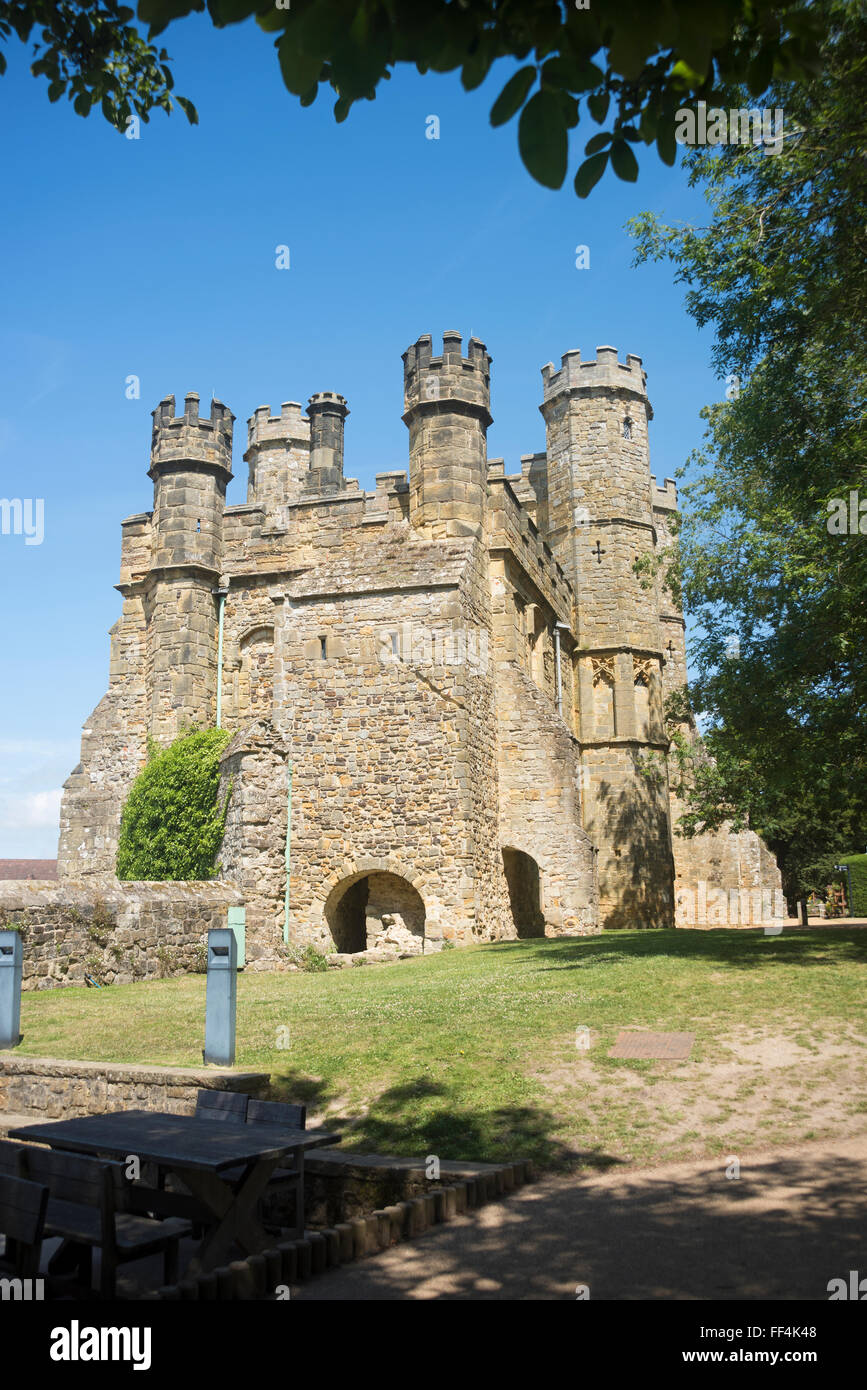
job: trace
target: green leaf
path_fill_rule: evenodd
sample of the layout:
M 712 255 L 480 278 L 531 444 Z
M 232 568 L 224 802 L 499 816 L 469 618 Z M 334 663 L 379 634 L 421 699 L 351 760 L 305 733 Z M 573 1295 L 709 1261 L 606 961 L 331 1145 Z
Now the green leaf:
M 638 176 L 638 163 L 636 157 L 629 144 L 623 140 L 616 140 L 612 145 L 610 153 L 612 166 L 617 176 L 624 181 L 635 182 Z
M 647 60 L 657 46 L 655 35 L 646 27 L 635 22 L 629 23 L 621 22 L 615 30 L 613 39 L 609 47 L 608 60 L 611 69 L 629 79 L 639 78 Z M 652 6 L 648 6 L 651 14 L 652 19 Z
M 544 186 L 559 189 L 564 181 L 568 164 L 568 134 L 562 107 L 555 94 L 542 90 L 531 97 L 521 114 L 518 135 L 519 149 L 523 163 L 533 177 Z
M 554 94 L 560 103 L 567 128 L 571 129 L 579 125 L 580 112 L 578 99 L 561 90 L 556 90 Z
M 548 60 L 542 65 L 540 77 L 542 85 L 570 90 L 573 90 L 572 79 L 574 72 L 574 65 L 559 56 Z
M 569 91 L 580 92 L 588 91 L 599 86 L 604 80 L 604 72 L 592 62 L 588 60 L 582 63 L 575 65 L 569 83 Z
M 675 136 L 676 130 L 674 116 L 666 112 L 660 119 L 657 130 L 656 137 L 657 149 L 660 157 L 669 167 L 673 166 L 677 157 L 678 148 Z
M 588 97 L 588 108 L 593 119 L 599 124 L 604 121 L 608 111 L 610 100 L 610 94 L 606 92 L 601 93 L 594 93 Z
M 676 52 L 703 81 L 706 77 L 710 66 L 713 49 L 713 39 L 703 5 L 701 7 L 680 12 L 678 19 L 678 34 Z
M 467 57 L 461 72 L 461 83 L 465 90 L 469 91 L 474 90 L 482 84 L 490 69 L 493 59 L 493 55 L 489 47 L 480 41 L 475 51 Z
M 198 124 L 198 114 L 194 104 L 184 97 L 179 96 L 175 98 L 178 105 L 183 111 L 187 117 L 190 124 L 194 125 Z
M 652 107 L 648 106 L 642 111 L 640 122 L 640 130 L 641 136 L 647 144 L 652 143 L 656 135 L 658 118 L 657 113 Z
M 536 79 L 537 73 L 535 66 L 525 66 L 511 77 L 490 109 L 490 124 L 495 127 L 502 125 L 510 119 L 523 104 Z
M 608 163 L 608 152 L 596 154 L 582 163 L 576 174 L 574 184 L 576 194 L 581 198 L 586 198 L 602 176 Z
M 284 82 L 288 90 L 298 96 L 304 95 L 319 78 L 322 68 L 322 60 L 319 56 L 303 53 L 298 47 L 291 33 L 285 33 L 277 44 L 280 67 Z
M 750 63 L 747 70 L 747 84 L 752 95 L 757 97 L 764 94 L 770 84 L 773 73 L 773 57 L 769 49 L 763 48 Z
M 260 7 L 256 0 L 209 0 L 208 7 L 216 27 L 223 27 L 227 25 L 240 22 L 250 17 Z
M 593 136 L 587 143 L 585 147 L 585 155 L 592 155 L 609 146 L 613 138 L 611 132 L 602 132 Z
M 259 28 L 268 33 L 275 33 L 287 29 L 291 18 L 289 12 L 279 9 L 275 6 L 264 13 L 256 15 L 256 22 Z
M 334 4 L 334 0 L 321 1 L 302 13 L 297 23 L 293 24 L 292 31 L 296 36 L 299 48 L 309 55 L 320 57 L 323 61 L 331 55 L 346 27 L 346 16 L 339 6 Z

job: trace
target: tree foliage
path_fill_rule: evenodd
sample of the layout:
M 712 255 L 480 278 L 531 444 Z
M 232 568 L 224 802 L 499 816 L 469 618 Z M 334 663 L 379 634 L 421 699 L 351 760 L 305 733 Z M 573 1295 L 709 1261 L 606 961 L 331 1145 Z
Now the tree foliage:
M 842 881 L 848 888 L 851 883 L 851 897 L 850 912 L 852 916 L 867 917 L 867 853 L 861 853 L 842 857 L 840 863 L 848 865 L 849 873 L 846 877 L 835 872 L 834 877 L 836 881 Z
M 841 500 L 867 500 L 867 172 L 863 154 L 867 139 L 867 12 L 859 5 L 823 0 L 815 8 L 828 27 L 822 72 L 803 85 L 774 84 L 770 100 L 786 112 L 783 151 L 775 156 L 744 145 L 695 150 L 687 155 L 691 181 L 704 188 L 712 211 L 708 225 L 671 227 L 648 213 L 632 221 L 638 261 L 669 258 L 687 289 L 686 307 L 698 324 L 715 329 L 714 363 L 730 398 L 705 408 L 706 442 L 689 460 L 694 472 L 684 492 L 676 571 L 698 635 L 692 645 L 694 705 L 704 716 L 707 759 L 697 768 L 682 829 L 688 833 L 747 817 L 778 853 L 790 897 L 825 883 L 828 861 L 863 843 L 867 826 L 867 506 L 845 535 L 829 528 Z
M 193 124 L 199 119 L 191 102 L 181 96 L 172 97 L 173 79 L 166 49 L 158 49 L 144 39 L 133 23 L 134 10 L 113 0 L 102 0 L 96 4 L 78 3 L 74 0 L 14 0 L 10 3 L 0 0 L 0 39 L 7 41 L 13 34 L 24 43 L 32 41 L 34 57 L 30 72 L 47 80 L 49 101 L 56 102 L 66 93 L 78 115 L 87 116 L 96 104 L 106 119 L 119 130 L 125 130 L 133 113 L 147 123 L 151 109 L 160 108 L 170 114 L 176 102 Z M 6 57 L 0 50 L 0 75 L 6 71 Z
M 273 35 L 283 83 L 304 107 L 313 103 L 322 85 L 334 90 L 336 120 L 343 121 L 356 101 L 374 99 L 379 85 L 398 64 L 412 64 L 420 72 L 457 72 L 466 91 L 479 87 L 499 59 L 517 60 L 523 65 L 505 84 L 491 110 L 491 123 L 498 126 L 518 116 L 518 146 L 523 161 L 534 180 L 559 189 L 568 173 L 568 137 L 583 115 L 604 128 L 588 140 L 574 181 L 577 195 L 585 197 L 609 166 L 619 178 L 634 182 L 638 172 L 636 146 L 653 144 L 667 165 L 676 162 L 675 116 L 682 103 L 703 98 L 713 105 L 722 89 L 741 83 L 758 98 L 773 80 L 799 80 L 818 68 L 821 25 L 813 5 L 799 0 L 621 0 L 577 4 L 567 0 L 308 0 L 139 0 L 138 17 L 154 39 L 179 17 L 206 10 L 219 29 L 255 17 L 261 29 Z M 47 24 L 47 12 L 58 11 L 57 23 L 47 25 L 47 51 L 56 92 L 58 61 L 75 68 L 76 47 L 64 48 L 65 23 L 92 7 L 67 3 L 0 5 L 0 15 L 15 14 L 12 26 L 18 34 L 29 24 Z M 132 13 L 107 2 L 97 7 L 104 36 L 113 31 L 118 52 L 143 60 L 142 40 L 130 22 Z M 165 54 L 147 50 L 168 86 L 160 98 L 131 64 L 132 104 L 171 106 Z M 86 114 L 100 84 L 90 54 L 103 51 L 90 45 L 75 96 L 76 109 Z M 116 125 L 111 100 L 105 114 Z M 194 108 L 181 102 L 193 120 Z
M 215 860 L 223 835 L 231 787 L 222 808 L 218 802 L 220 758 L 231 736 L 226 730 L 205 730 L 184 735 L 162 751 L 151 747 L 149 760 L 133 784 L 122 814 L 116 868 L 118 879 L 143 881 L 202 880 L 213 878 L 218 870 Z

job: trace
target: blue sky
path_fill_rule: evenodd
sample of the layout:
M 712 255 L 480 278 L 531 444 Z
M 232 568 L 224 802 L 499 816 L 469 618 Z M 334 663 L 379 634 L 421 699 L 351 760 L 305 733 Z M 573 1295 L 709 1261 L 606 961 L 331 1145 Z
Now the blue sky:
M 201 124 L 157 113 L 134 141 L 112 131 L 97 113 L 82 121 L 65 100 L 50 106 L 44 81 L 30 77 L 24 47 L 9 45 L 10 70 L 0 81 L 0 118 L 8 135 L 2 155 L 4 308 L 0 329 L 0 498 L 44 499 L 44 540 L 28 547 L 23 536 L 0 535 L 0 857 L 54 857 L 60 785 L 78 760 L 80 728 L 108 685 L 108 631 L 122 607 L 116 590 L 121 517 L 152 507 L 152 486 L 146 475 L 152 410 L 164 394 L 216 393 L 237 415 L 231 502 L 244 501 L 246 419 L 256 407 L 334 389 L 347 397 L 346 473 L 371 487 L 375 472 L 408 465 L 400 354 L 421 334 L 453 329 L 484 339 L 493 357 L 490 451 L 517 471 L 519 454 L 544 448 L 539 367 L 575 347 L 587 358 L 603 343 L 643 356 L 654 412 L 650 461 L 658 479 L 672 474 L 701 439 L 700 407 L 724 394 L 710 367 L 710 336 L 694 328 L 668 265 L 634 268 L 625 219 L 647 207 L 674 219 L 706 221 L 705 205 L 679 168 L 668 170 L 647 150 L 637 186 L 605 178 L 585 203 L 575 197 L 570 178 L 558 193 L 536 186 L 519 163 L 515 123 L 492 131 L 487 111 L 512 69 L 502 64 L 475 93 L 464 93 L 457 77 L 400 72 L 338 126 L 325 93 L 306 111 L 282 87 L 271 39 L 251 24 L 216 32 L 204 16 L 193 16 L 166 32 L 178 91 L 196 102 Z M 126 399 L 125 382 L 133 374 L 141 380 L 140 400 Z M 574 268 L 578 244 L 590 247 L 590 269 Z M 274 266 L 278 245 L 290 246 L 290 270 Z M 570 165 L 595 128 L 582 122 Z M 439 116 L 440 140 L 426 139 L 426 117 Z

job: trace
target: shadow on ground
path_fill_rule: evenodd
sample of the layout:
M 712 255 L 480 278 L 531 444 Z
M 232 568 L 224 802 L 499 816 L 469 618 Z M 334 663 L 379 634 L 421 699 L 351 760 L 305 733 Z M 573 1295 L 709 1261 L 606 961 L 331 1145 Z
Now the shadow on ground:
M 325 1129 L 341 1133 L 340 1151 L 423 1158 L 434 1154 L 442 1161 L 497 1162 L 526 1157 L 553 1169 L 576 1164 L 591 1170 L 604 1171 L 623 1161 L 600 1150 L 577 1151 L 551 1137 L 562 1121 L 554 1111 L 542 1106 L 512 1105 L 473 1109 L 457 1101 L 449 1085 L 421 1076 L 384 1090 L 358 1115 L 325 1114 L 322 1120 Z M 272 1080 L 271 1098 L 306 1103 L 321 1113 L 336 1096 L 336 1089 L 298 1073 L 284 1073 Z
M 740 1179 L 727 1179 L 723 1162 L 713 1165 L 679 1164 L 648 1172 L 588 1177 L 580 1181 L 550 1178 L 520 1190 L 509 1199 L 297 1289 L 291 1296 L 304 1300 L 388 1300 L 439 1298 L 473 1300 L 576 1299 L 578 1285 L 588 1285 L 590 1300 L 790 1300 L 828 1300 L 828 1282 L 855 1269 L 867 1274 L 864 1230 L 867 1213 L 867 1145 L 862 1139 L 831 1148 L 814 1145 L 799 1155 L 742 1162 Z
M 744 969 L 773 968 L 779 965 L 836 965 L 867 962 L 867 932 L 861 929 L 810 928 L 809 932 L 785 931 L 777 936 L 765 936 L 762 929 L 705 930 L 679 929 L 609 932 L 601 936 L 492 943 L 483 947 L 486 952 L 519 952 L 526 956 L 531 951 L 539 957 L 540 969 L 584 969 L 640 958 L 703 959 Z

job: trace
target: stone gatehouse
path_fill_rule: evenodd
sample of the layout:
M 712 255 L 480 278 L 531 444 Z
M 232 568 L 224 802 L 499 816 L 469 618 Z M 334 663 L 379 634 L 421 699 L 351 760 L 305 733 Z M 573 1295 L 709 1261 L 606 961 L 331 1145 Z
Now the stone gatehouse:
M 683 618 L 660 583 L 640 576 L 641 560 L 667 544 L 677 501 L 674 481 L 658 486 L 649 471 L 647 379 L 640 358 L 604 346 L 586 363 L 575 350 L 542 370 L 546 451 L 523 456 L 517 473 L 487 455 L 491 359 L 483 342 L 446 331 L 440 352 L 425 335 L 403 354 L 409 471 L 378 473 L 373 491 L 344 474 L 345 399 L 332 391 L 254 411 L 247 425 L 247 502 L 227 507 L 235 417 L 216 399 L 201 418 L 198 395 L 187 395 L 181 415 L 169 396 L 154 411 L 150 464 L 154 507 L 122 522 L 121 615 L 111 631 L 110 687 L 83 731 L 81 762 L 64 785 L 59 860 L 61 878 L 113 874 L 121 809 L 152 737 L 164 745 L 188 728 L 221 725 L 234 733 L 223 759 L 223 786 L 233 788 L 220 860 L 222 878 L 238 887 L 247 905 L 247 959 L 263 965 L 278 958 L 283 940 L 339 952 L 439 950 L 443 943 L 593 932 L 604 926 L 673 926 L 677 883 L 691 882 L 695 864 L 724 890 L 780 886 L 775 864 L 755 835 L 706 837 L 700 846 L 673 839 L 663 697 L 686 680 Z

